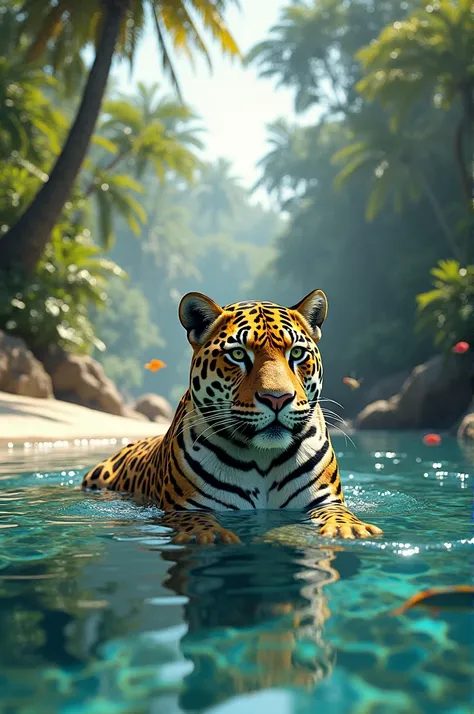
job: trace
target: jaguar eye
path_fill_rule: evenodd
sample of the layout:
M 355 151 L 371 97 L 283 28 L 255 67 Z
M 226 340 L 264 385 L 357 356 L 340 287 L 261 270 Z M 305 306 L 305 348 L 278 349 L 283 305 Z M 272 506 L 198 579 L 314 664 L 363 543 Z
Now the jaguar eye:
M 298 360 L 302 358 L 304 354 L 305 350 L 301 347 L 296 346 L 298 347 L 293 347 L 290 352 L 290 358 L 293 360 Z
M 230 350 L 228 354 L 234 360 L 239 362 L 244 360 L 246 354 L 244 350 L 239 348 L 235 348 L 237 349 Z

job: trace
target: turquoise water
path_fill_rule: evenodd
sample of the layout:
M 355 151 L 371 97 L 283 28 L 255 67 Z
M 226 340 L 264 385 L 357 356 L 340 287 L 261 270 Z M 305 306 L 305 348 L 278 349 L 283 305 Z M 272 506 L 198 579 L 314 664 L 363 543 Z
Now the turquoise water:
M 172 547 L 158 510 L 112 494 L 85 494 L 78 489 L 84 470 L 102 455 L 82 449 L 24 450 L 19 447 L 0 453 L 0 713 L 5 714 L 87 714 L 208 712 L 214 714 L 337 714 L 436 713 L 466 714 L 473 709 L 473 675 L 474 609 L 433 612 L 421 607 L 396 616 L 389 613 L 422 587 L 472 583 L 472 486 L 474 467 L 453 440 L 445 439 L 440 447 L 424 447 L 421 435 L 363 434 L 354 436 L 355 446 L 334 438 L 343 474 L 346 498 L 355 512 L 384 529 L 384 536 L 377 540 L 349 542 L 323 540 L 296 514 L 266 513 L 229 515 L 222 522 L 240 535 L 244 545 Z

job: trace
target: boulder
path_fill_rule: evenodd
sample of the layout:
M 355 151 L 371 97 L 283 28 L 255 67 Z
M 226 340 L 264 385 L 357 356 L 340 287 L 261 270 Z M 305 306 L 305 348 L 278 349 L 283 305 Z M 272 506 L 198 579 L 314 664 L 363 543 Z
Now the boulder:
M 365 403 L 368 404 L 382 400 L 388 400 L 399 392 L 407 378 L 410 376 L 410 370 L 404 370 L 399 372 L 389 375 L 377 381 L 367 392 L 365 399 Z
M 409 425 L 407 428 L 431 428 L 447 429 L 466 412 L 472 398 L 471 380 L 472 376 L 472 362 L 470 354 L 458 355 L 451 354 L 447 356 L 440 355 L 415 368 L 404 384 L 400 392 L 399 411 L 401 415 L 402 422 Z
M 463 418 L 458 428 L 457 433 L 457 437 L 459 441 L 464 441 L 471 442 L 474 446 L 474 402 L 468 411 Z
M 133 408 L 137 412 L 142 414 L 151 421 L 158 422 L 166 422 L 171 421 L 173 414 L 173 409 L 170 403 L 163 397 L 153 393 L 149 393 L 138 398 Z
M 471 402 L 472 394 L 471 384 L 472 374 L 471 354 L 461 355 L 436 356 L 425 363 L 415 367 L 404 383 L 399 393 L 388 400 L 381 400 L 367 406 L 356 418 L 355 425 L 357 429 L 421 429 L 425 428 L 448 429 L 463 415 Z
M 54 393 L 56 398 L 112 414 L 122 416 L 126 414 L 126 408 L 120 395 L 114 383 L 107 377 L 101 364 L 89 356 L 77 355 L 61 352 L 57 352 L 45 358 L 45 366 L 51 377 Z
M 400 418 L 398 412 L 398 399 L 396 396 L 388 400 L 378 400 L 366 406 L 355 419 L 355 429 L 378 430 L 389 430 L 403 428 L 400 422 Z
M 474 465 L 474 401 L 470 408 L 461 421 L 457 431 L 457 436 L 460 448 L 466 461 L 473 465 Z
M 53 389 L 51 379 L 42 365 L 28 348 L 23 340 L 0 330 L 0 391 L 6 392 L 18 395 L 41 398 L 53 398 Z
M 144 421 L 149 421 L 147 417 L 145 415 L 138 412 L 134 410 L 134 408 L 130 406 L 125 406 L 123 416 L 133 419 Z

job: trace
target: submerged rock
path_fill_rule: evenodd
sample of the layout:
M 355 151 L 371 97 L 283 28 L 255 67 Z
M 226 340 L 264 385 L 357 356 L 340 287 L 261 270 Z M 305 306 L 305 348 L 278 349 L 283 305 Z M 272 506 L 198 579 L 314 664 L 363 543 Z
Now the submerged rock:
M 21 338 L 15 337 L 0 330 L 0 391 L 23 396 L 42 398 L 53 398 L 53 389 L 51 379 L 42 364 L 37 360 Z

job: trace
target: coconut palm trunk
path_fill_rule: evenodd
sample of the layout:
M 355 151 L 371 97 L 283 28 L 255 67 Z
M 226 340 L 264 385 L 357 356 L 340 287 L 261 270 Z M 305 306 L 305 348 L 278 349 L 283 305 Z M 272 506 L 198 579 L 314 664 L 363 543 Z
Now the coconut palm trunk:
M 104 15 L 103 27 L 94 62 L 90 71 L 79 109 L 62 151 L 51 172 L 48 180 L 40 190 L 33 201 L 18 221 L 0 240 L 0 268 L 7 271 L 15 267 L 26 273 L 31 273 L 42 255 L 54 226 L 59 220 L 63 207 L 70 195 L 87 151 L 99 114 L 120 29 L 129 0 L 106 0 L 107 9 Z

